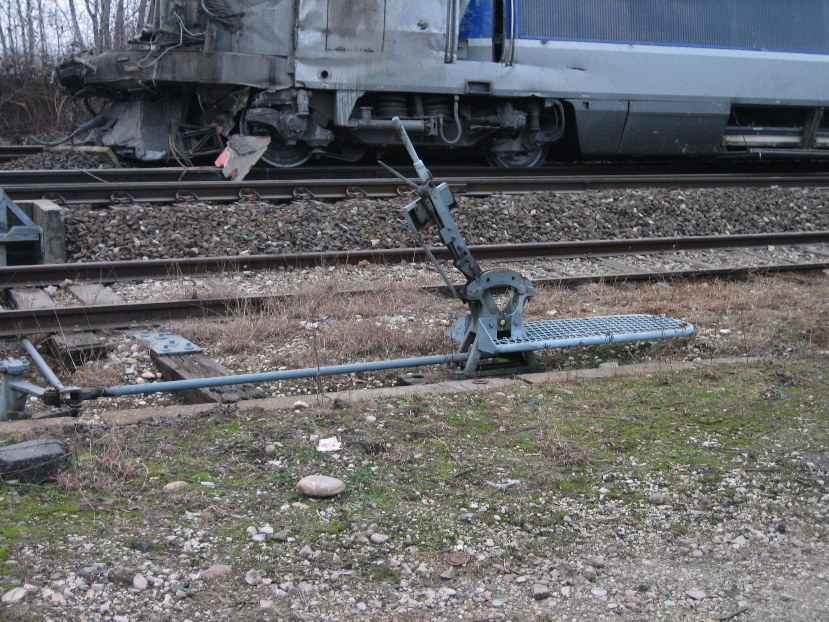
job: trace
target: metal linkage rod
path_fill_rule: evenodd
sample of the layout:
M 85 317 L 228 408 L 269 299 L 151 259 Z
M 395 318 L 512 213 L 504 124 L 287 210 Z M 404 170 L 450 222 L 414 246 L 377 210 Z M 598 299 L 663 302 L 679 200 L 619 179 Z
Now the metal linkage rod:
M 432 175 L 428 169 L 419 157 L 409 137 L 404 128 L 404 123 L 397 117 L 393 117 L 392 122 L 412 161 L 420 180 L 423 184 L 427 184 L 432 181 Z
M 34 346 L 27 338 L 21 338 L 21 342 L 24 348 L 34 361 L 37 366 L 46 379 L 49 385 L 60 391 L 64 391 L 65 387 Z
M 410 367 L 459 363 L 467 360 L 469 353 L 458 353 L 456 354 L 432 356 L 371 362 L 268 372 L 162 382 L 134 385 L 123 385 L 105 388 L 98 391 L 93 397 L 111 397 L 220 386 L 336 375 Z

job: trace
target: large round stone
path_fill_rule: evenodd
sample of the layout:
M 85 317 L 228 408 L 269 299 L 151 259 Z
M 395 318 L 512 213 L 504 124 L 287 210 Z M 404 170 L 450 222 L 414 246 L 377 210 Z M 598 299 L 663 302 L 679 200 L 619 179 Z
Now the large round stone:
M 336 478 L 322 475 L 312 475 L 302 478 L 298 483 L 298 490 L 309 497 L 324 498 L 336 496 L 343 492 L 345 486 L 344 482 Z

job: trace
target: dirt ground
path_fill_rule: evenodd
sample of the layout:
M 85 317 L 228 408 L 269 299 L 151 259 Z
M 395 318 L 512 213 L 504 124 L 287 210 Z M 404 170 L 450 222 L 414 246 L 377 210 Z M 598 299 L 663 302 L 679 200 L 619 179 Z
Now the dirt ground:
M 159 418 L 133 426 L 109 427 L 86 421 L 53 433 L 71 445 L 74 465 L 55 482 L 39 485 L 0 484 L 0 620 L 402 620 L 819 620 L 829 601 L 829 427 L 829 342 L 826 275 L 777 277 L 711 285 L 683 283 L 627 289 L 604 286 L 542 293 L 533 304 L 538 313 L 664 312 L 692 319 L 700 329 L 694 338 L 638 350 L 573 350 L 549 361 L 561 367 L 646 358 L 666 362 L 664 373 L 529 386 L 517 381 L 506 389 L 472 394 L 395 397 L 360 403 L 302 397 L 288 410 L 266 410 L 226 404 L 196 418 Z M 336 477 L 346 484 L 341 495 L 314 500 L 297 491 L 297 481 L 311 473 Z M 713 355 L 753 356 L 752 362 L 722 366 L 710 364 Z M 330 454 L 317 451 L 318 439 L 337 436 L 343 448 Z M 670 372 L 671 360 L 697 360 L 692 369 Z M 4 435 L 3 444 L 27 437 Z

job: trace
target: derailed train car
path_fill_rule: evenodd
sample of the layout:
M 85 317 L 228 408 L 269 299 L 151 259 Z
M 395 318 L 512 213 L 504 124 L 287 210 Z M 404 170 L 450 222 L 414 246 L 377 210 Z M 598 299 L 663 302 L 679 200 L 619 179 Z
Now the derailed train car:
M 273 166 L 291 167 L 318 156 L 354 161 L 367 151 L 397 143 L 390 119 L 398 116 L 416 144 L 482 150 L 493 165 L 532 166 L 542 162 L 550 150 L 558 156 L 690 156 L 732 154 L 829 156 L 829 115 L 823 116 L 829 97 L 829 0 L 800 0 L 796 3 L 749 0 L 261 0 L 150 0 L 145 26 L 130 50 L 80 54 L 60 64 L 56 72 L 61 85 L 75 96 L 104 98 L 108 103 L 89 127 L 88 141 L 111 146 L 122 156 L 148 162 L 216 153 L 222 149 L 222 138 L 236 133 L 271 136 L 263 160 Z

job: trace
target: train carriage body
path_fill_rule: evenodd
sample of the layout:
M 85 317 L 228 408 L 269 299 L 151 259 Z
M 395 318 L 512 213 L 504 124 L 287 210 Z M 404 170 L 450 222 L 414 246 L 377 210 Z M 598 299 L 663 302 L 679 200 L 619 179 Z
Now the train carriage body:
M 355 161 L 367 150 L 396 143 L 390 118 L 400 117 L 416 143 L 453 149 L 472 148 L 484 151 L 493 164 L 513 167 L 539 164 L 550 149 L 561 157 L 748 154 L 829 156 L 829 115 L 822 114 L 829 99 L 829 0 L 802 0 L 796 4 L 769 0 L 375 0 L 153 0 L 135 49 L 77 56 L 60 65 L 57 76 L 68 90 L 81 97 L 104 96 L 110 103 L 89 138 L 130 157 L 148 161 L 209 153 L 221 147 L 220 137 L 234 133 L 265 134 L 272 138 L 264 161 L 276 166 L 296 166 L 317 155 Z

